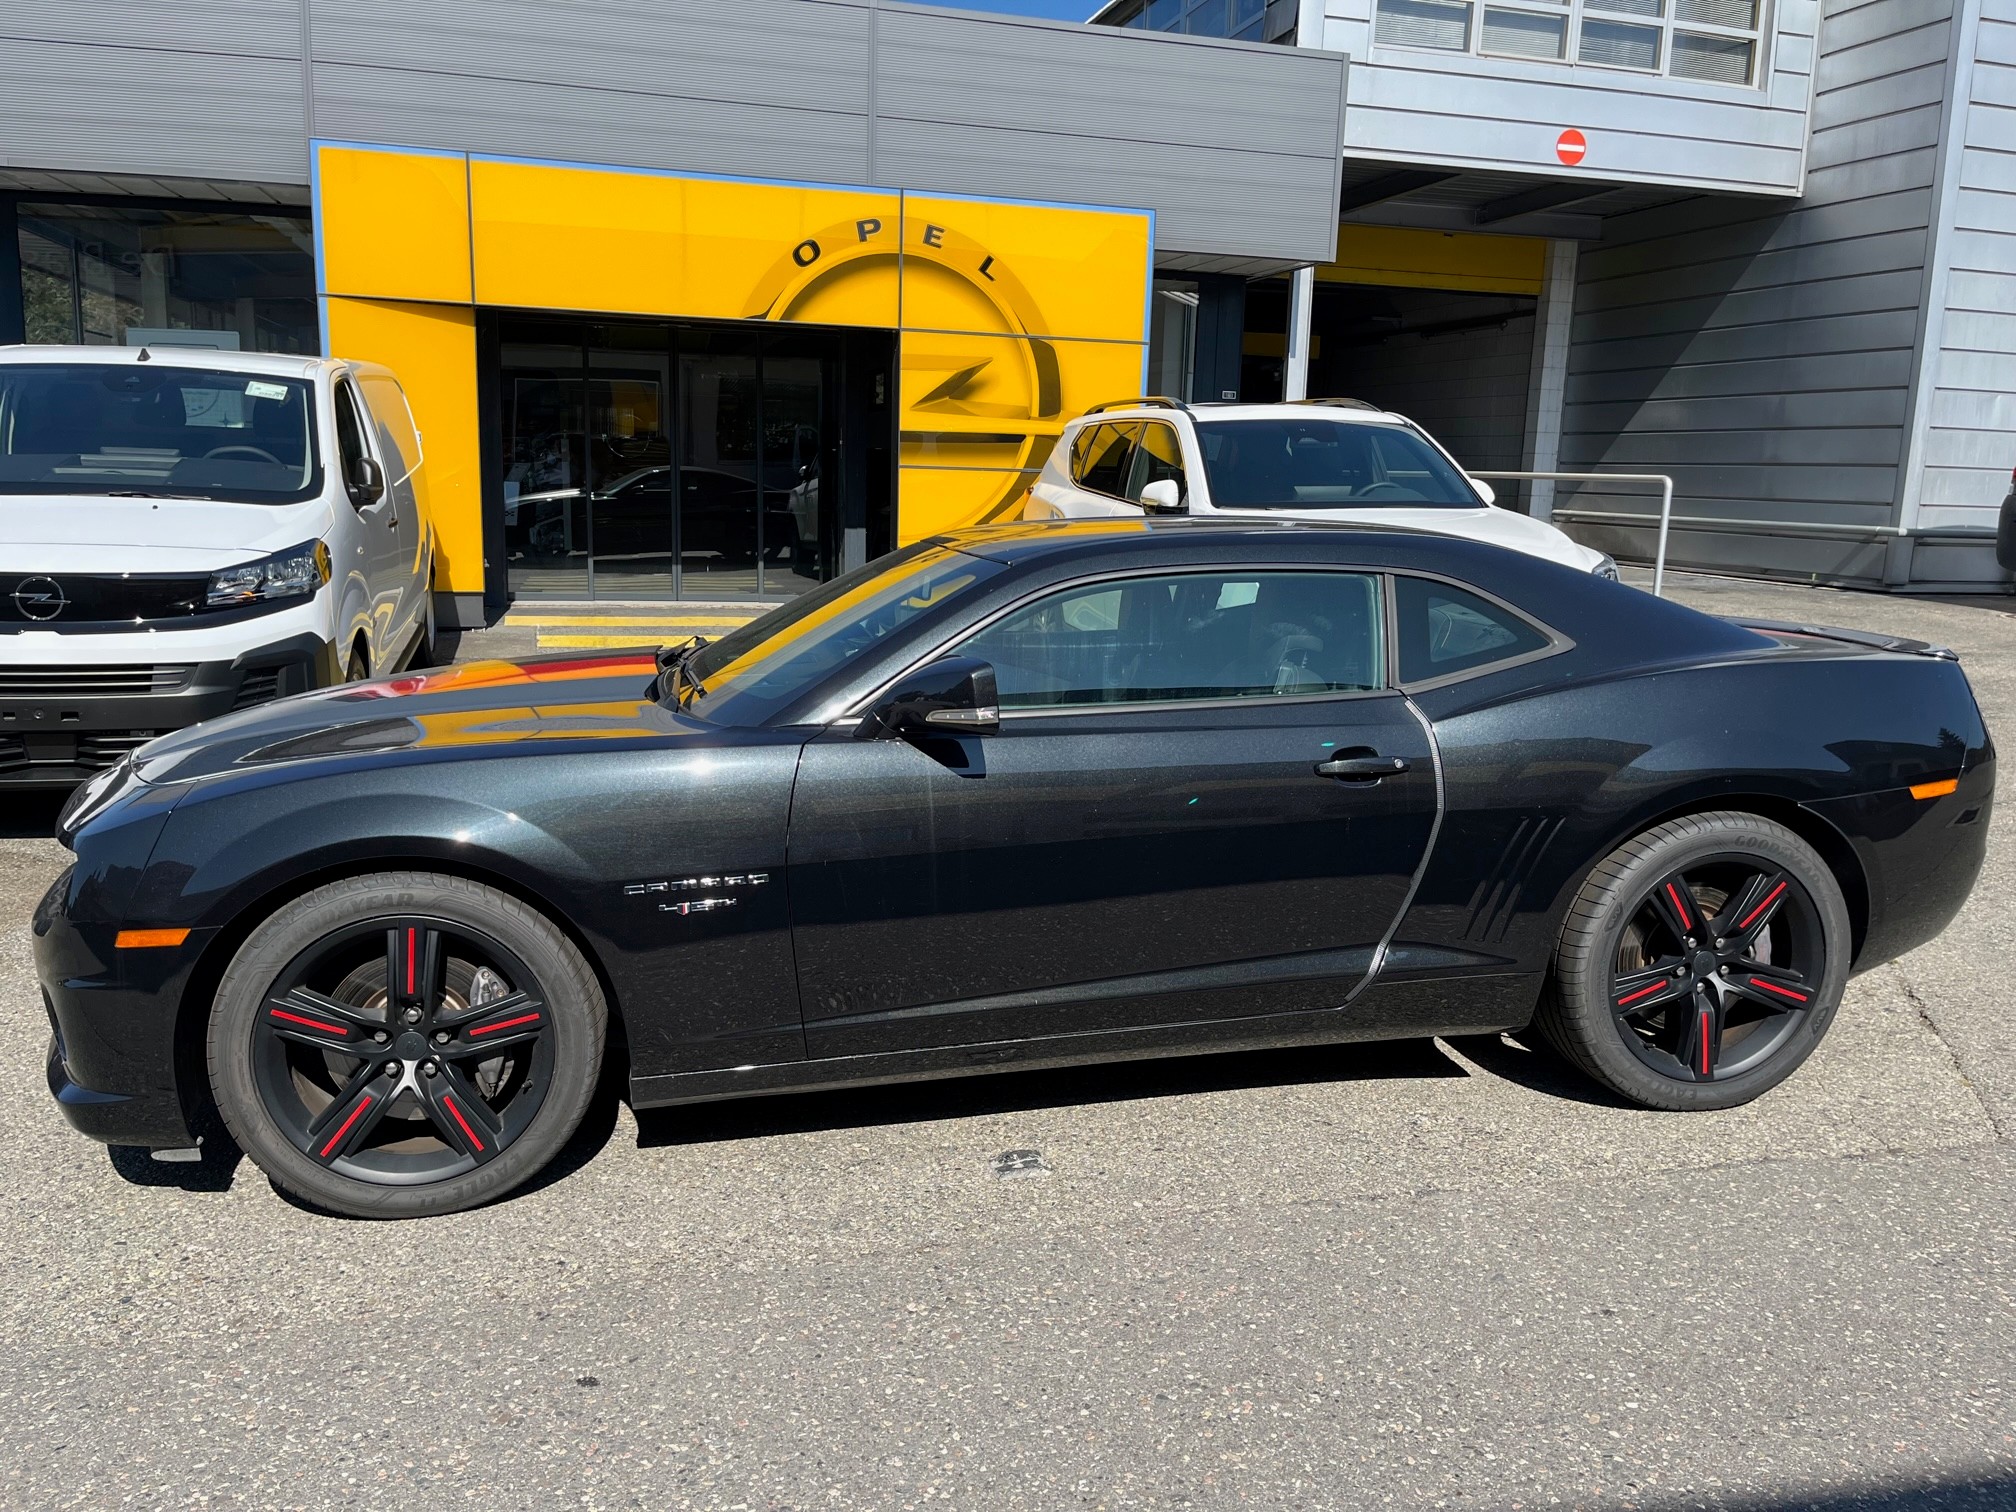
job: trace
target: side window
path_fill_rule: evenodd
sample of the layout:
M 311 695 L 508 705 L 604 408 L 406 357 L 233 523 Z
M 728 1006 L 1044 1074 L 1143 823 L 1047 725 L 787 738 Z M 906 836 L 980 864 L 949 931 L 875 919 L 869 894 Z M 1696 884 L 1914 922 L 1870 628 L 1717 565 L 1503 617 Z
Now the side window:
M 420 466 L 421 443 L 406 396 L 397 381 L 388 375 L 366 373 L 360 379 L 363 396 L 367 402 L 381 452 L 385 459 L 389 483 L 402 483 Z
M 1173 479 L 1187 498 L 1187 488 L 1179 436 L 1174 426 L 1150 421 L 1142 427 L 1138 445 L 1134 451 L 1124 497 L 1137 503 L 1146 484 L 1165 479 Z
M 354 473 L 354 463 L 370 455 L 365 443 L 355 397 L 348 382 L 342 381 L 337 384 L 334 397 L 338 451 L 342 476 L 347 486 Z
M 1053 592 L 971 637 L 958 651 L 992 663 L 1003 709 L 1039 709 L 1367 691 L 1380 686 L 1383 657 L 1377 579 L 1364 574 L 1335 572 L 1229 572 L 1105 580 Z
M 1138 423 L 1099 425 L 1092 430 L 1083 465 L 1075 469 L 1078 485 L 1088 490 L 1120 498 L 1125 485 L 1129 458 L 1140 427 Z
M 1396 579 L 1395 599 L 1400 682 L 1409 684 L 1476 669 L 1523 656 L 1548 646 L 1548 638 L 1527 621 L 1475 594 L 1447 584 L 1403 575 Z

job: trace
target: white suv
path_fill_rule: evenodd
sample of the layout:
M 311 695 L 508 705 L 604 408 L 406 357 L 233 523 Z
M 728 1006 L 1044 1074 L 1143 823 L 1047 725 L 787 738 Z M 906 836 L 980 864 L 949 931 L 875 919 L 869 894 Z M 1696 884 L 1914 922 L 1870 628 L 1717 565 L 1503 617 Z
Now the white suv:
M 415 492 L 422 445 L 404 396 L 391 372 L 363 363 L 198 349 L 23 346 L 0 348 L 0 786 L 67 786 L 83 780 L 155 736 L 252 703 L 431 660 L 433 535 Z
M 1029 492 L 1024 517 L 1031 520 L 1170 513 L 1377 523 L 1482 540 L 1613 578 L 1618 575 L 1611 557 L 1574 542 L 1554 525 L 1495 506 L 1489 485 L 1468 475 L 1430 435 L 1404 417 L 1349 398 L 1269 404 L 1205 403 L 1193 406 L 1165 397 L 1101 404 L 1069 424 Z

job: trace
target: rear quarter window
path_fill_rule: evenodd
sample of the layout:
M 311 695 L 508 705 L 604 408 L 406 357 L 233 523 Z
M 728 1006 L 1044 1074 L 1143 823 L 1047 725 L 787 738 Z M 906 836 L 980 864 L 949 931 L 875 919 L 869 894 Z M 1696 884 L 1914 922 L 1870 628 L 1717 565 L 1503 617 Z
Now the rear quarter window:
M 1551 647 L 1550 637 L 1523 617 L 1483 597 L 1447 583 L 1403 575 L 1395 581 L 1395 603 L 1399 680 L 1403 685 L 1425 682 L 1518 660 Z

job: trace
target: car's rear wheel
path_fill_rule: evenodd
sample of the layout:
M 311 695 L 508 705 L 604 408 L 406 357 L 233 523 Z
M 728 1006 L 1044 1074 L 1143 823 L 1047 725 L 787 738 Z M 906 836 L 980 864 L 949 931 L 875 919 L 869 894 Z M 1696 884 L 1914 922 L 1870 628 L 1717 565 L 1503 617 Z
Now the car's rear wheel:
M 554 923 L 516 898 L 463 878 L 403 872 L 353 878 L 327 885 L 289 903 L 255 929 L 234 958 L 219 987 L 208 1038 L 210 1078 L 220 1111 L 238 1144 L 279 1184 L 316 1205 L 359 1216 L 416 1216 L 456 1211 L 502 1196 L 541 1170 L 577 1128 L 594 1091 L 606 1037 L 606 1008 L 593 971 Z
M 1783 1081 L 1810 1055 L 1831 1022 L 1849 973 L 1850 921 L 1839 883 L 1814 849 L 1785 826 L 1752 813 L 1718 812 L 1688 816 L 1656 827 L 1621 846 L 1592 871 L 1564 922 L 1537 1023 L 1558 1051 L 1596 1080 L 1642 1106 L 1672 1110 L 1727 1108 L 1749 1101 Z

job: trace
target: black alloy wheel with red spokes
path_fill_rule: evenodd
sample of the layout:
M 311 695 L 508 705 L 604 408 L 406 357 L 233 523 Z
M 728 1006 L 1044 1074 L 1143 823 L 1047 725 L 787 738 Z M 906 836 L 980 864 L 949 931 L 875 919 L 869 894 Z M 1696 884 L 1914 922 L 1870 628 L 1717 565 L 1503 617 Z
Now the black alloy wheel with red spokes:
M 580 1122 L 599 1068 L 607 1012 L 592 973 L 564 933 L 521 901 L 461 878 L 405 874 L 347 879 L 295 900 L 253 931 L 221 983 L 209 1040 L 213 1091 L 233 1136 L 276 1181 L 315 1203 L 362 1216 L 450 1212 L 502 1194 L 541 1168 Z
M 1628 1045 L 1661 1075 L 1703 1081 L 1738 1075 L 1768 1057 L 1814 1006 L 1821 933 L 1816 906 L 1803 887 L 1782 868 L 1746 855 L 1713 857 L 1658 879 L 1625 929 L 1612 979 L 1612 1003 Z
M 1731 812 L 1694 815 L 1662 824 L 1626 843 L 1596 867 L 1568 912 L 1536 1022 L 1559 1050 L 1596 1079 L 1645 1106 L 1670 1109 L 1728 1107 L 1747 1101 L 1783 1080 L 1809 1055 L 1831 1020 L 1847 976 L 1850 923 L 1839 881 L 1816 851 L 1789 828 L 1759 815 Z
M 553 1064 L 545 992 L 528 966 L 496 941 L 433 916 L 361 921 L 324 937 L 294 959 L 272 986 L 255 1027 L 255 1076 L 268 1112 L 301 1151 L 323 1165 L 354 1178 L 390 1183 L 435 1182 L 495 1159 L 529 1126 L 548 1090 Z

